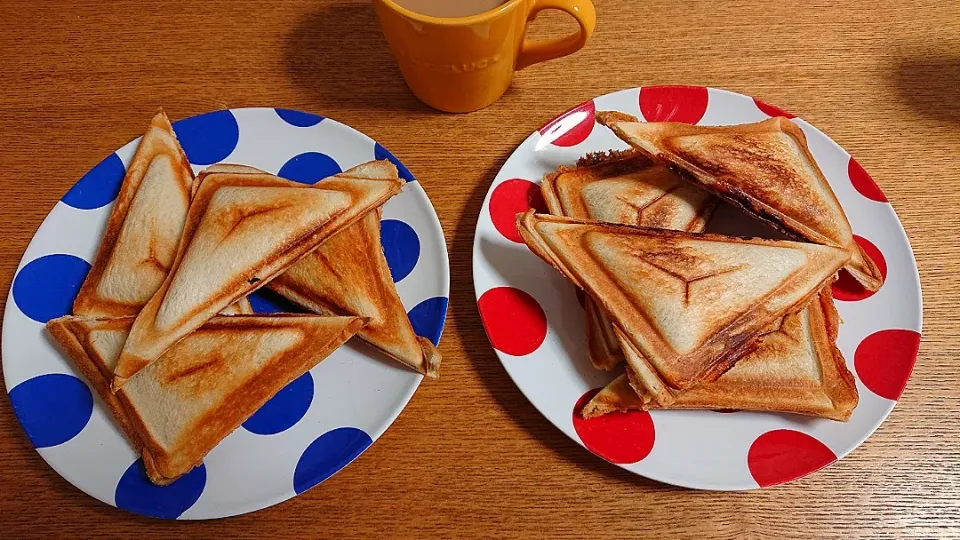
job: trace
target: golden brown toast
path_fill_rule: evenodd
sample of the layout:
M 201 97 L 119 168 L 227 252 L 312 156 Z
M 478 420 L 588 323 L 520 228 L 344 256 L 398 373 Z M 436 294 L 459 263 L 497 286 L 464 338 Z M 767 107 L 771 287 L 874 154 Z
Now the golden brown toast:
M 136 374 L 115 395 L 110 389 L 110 381 L 124 341 L 133 322 L 133 317 L 102 319 L 68 316 L 48 321 L 47 328 L 109 407 L 118 423 L 136 450 L 141 453 L 148 476 L 157 485 L 169 484 L 201 462 L 204 456 L 245 421 L 281 389 L 317 364 L 353 335 L 366 322 L 360 318 L 286 314 L 268 316 L 216 316 L 164 353 L 162 357 Z
M 244 297 L 239 299 L 222 310 L 220 312 L 221 315 L 247 315 L 254 314 L 254 311 L 248 297 Z
M 849 222 L 833 191 L 810 152 L 803 131 L 794 123 L 783 117 L 776 117 L 758 123 L 730 126 L 699 126 L 680 123 L 650 123 L 625 121 L 624 115 L 599 112 L 596 119 L 611 129 L 622 139 L 651 158 L 670 167 L 686 178 L 788 234 L 817 243 L 844 248 L 850 252 L 851 258 L 845 269 L 869 290 L 877 290 L 882 284 L 882 277 L 876 265 L 855 241 Z
M 167 349 L 231 303 L 261 287 L 327 239 L 381 205 L 402 188 L 393 165 L 385 161 L 368 164 L 364 167 L 393 170 L 393 178 L 359 176 L 350 171 L 327 179 L 312 188 L 270 175 L 223 173 L 205 175 L 190 206 L 183 235 L 173 267 L 164 283 L 136 318 L 117 364 L 113 387 L 120 388 L 128 378 L 157 358 Z
M 370 212 L 359 221 L 335 235 L 272 281 L 268 287 L 293 302 L 316 313 L 365 316 L 371 321 L 358 333 L 358 337 L 368 342 L 392 358 L 425 375 L 437 378 L 441 355 L 428 339 L 416 335 L 395 287 L 380 241 L 380 212 Z
M 637 150 L 590 154 L 580 159 L 575 167 L 563 167 L 545 176 L 541 184 L 541 191 L 550 214 L 580 219 L 695 232 L 702 231 L 719 201 L 707 192 L 683 180 L 664 166 L 656 164 Z M 585 297 L 584 304 L 587 316 L 587 348 L 589 357 L 597 369 L 611 370 L 624 359 L 613 331 L 609 316 L 595 305 L 591 297 Z
M 357 335 L 392 358 L 425 375 L 438 378 L 441 356 L 431 341 L 415 334 L 396 289 L 380 241 L 380 210 L 370 213 L 324 242 L 319 248 L 299 261 L 269 283 L 267 287 L 300 306 L 316 313 L 332 315 L 354 315 L 366 317 L 371 320 Z M 268 174 L 257 169 L 241 165 L 219 164 L 206 169 L 201 175 L 217 172 Z M 362 174 L 392 178 L 394 173 L 389 168 L 367 168 Z
M 795 413 L 847 422 L 858 401 L 856 383 L 835 343 L 839 322 L 829 286 L 805 310 L 783 317 L 773 332 L 765 334 L 760 340 L 756 351 L 747 355 L 715 381 L 701 384 L 679 394 L 667 409 L 727 409 Z M 602 389 L 583 409 L 583 417 L 590 418 L 616 411 L 639 410 L 658 408 L 641 385 L 639 394 L 630 383 L 639 377 L 632 371 L 629 375 L 622 375 Z
M 628 345 L 634 350 L 623 350 L 627 361 L 639 376 L 654 401 L 665 406 L 680 392 L 719 377 L 754 347 L 764 330 L 789 313 L 797 312 L 827 283 L 849 258 L 849 253 L 836 247 L 775 240 L 751 239 L 599 223 L 539 214 L 518 214 L 517 228 L 529 248 L 590 294 L 613 319 L 616 331 L 622 332 L 621 347 Z
M 93 264 L 73 304 L 73 313 L 91 316 L 123 316 L 137 314 L 162 284 L 173 262 L 186 217 L 194 177 L 188 161 L 179 144 L 167 116 L 161 109 L 152 119 L 127 170 Z

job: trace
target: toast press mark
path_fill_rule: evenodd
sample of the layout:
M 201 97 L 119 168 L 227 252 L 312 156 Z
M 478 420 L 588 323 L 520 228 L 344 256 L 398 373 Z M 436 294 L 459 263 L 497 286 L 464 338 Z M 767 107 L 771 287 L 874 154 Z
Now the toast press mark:
M 782 318 L 772 331 L 761 338 L 756 351 L 747 355 L 714 382 L 703 383 L 680 394 L 665 409 L 727 409 L 794 413 L 847 421 L 859 401 L 855 381 L 835 343 L 838 326 L 836 311 L 828 287 L 805 310 Z M 609 384 L 584 407 L 583 417 L 590 418 L 616 411 L 639 410 L 658 407 L 640 386 L 641 393 L 634 390 L 627 375 L 622 375 Z
M 518 227 L 528 246 L 591 295 L 611 317 L 620 330 L 636 353 L 632 366 L 655 401 L 666 406 L 678 392 L 718 377 L 755 346 L 757 339 L 780 318 L 799 309 L 828 282 L 850 256 L 842 249 L 812 244 L 720 236 L 595 223 L 529 213 L 518 217 Z
M 575 218 L 648 227 L 699 232 L 703 230 L 719 201 L 707 192 L 688 183 L 665 167 L 658 165 L 636 150 L 588 154 L 579 160 L 576 167 L 562 167 L 556 172 L 546 175 L 541 185 L 542 194 L 551 214 Z M 597 369 L 611 370 L 623 360 L 623 354 L 615 337 L 609 316 L 588 297 L 584 305 L 587 315 L 587 349 L 590 360 Z
M 809 150 L 805 136 L 800 128 L 785 118 L 773 118 L 753 124 L 714 127 L 669 123 L 642 123 L 629 121 L 619 114 L 598 113 L 598 121 L 612 129 L 616 135 L 648 157 L 672 168 L 686 178 L 783 231 L 813 242 L 844 248 L 850 252 L 851 259 L 845 268 L 868 289 L 876 291 L 882 284 L 882 277 L 875 264 L 854 241 L 852 230 L 840 204 Z
M 171 348 L 159 359 L 142 370 L 115 394 L 108 386 L 123 343 L 133 322 L 133 318 L 99 319 L 67 316 L 49 322 L 47 328 L 102 397 L 131 443 L 142 455 L 147 474 L 156 485 L 168 484 L 198 465 L 206 454 L 280 390 L 325 358 L 367 322 L 358 317 L 330 317 L 306 315 L 216 317 Z
M 243 166 L 224 166 L 202 175 L 189 210 L 181 244 L 173 269 L 162 286 L 137 317 L 117 366 L 114 387 L 119 389 L 128 378 L 161 355 L 165 350 L 231 303 L 264 285 L 336 232 L 350 225 L 400 191 L 402 185 L 393 166 L 386 162 L 374 162 L 362 165 L 310 187 L 264 174 L 250 174 Z
M 161 111 L 152 120 L 138 147 L 125 176 L 115 205 L 112 210 L 93 265 L 74 302 L 73 313 L 90 316 L 124 316 L 137 314 L 159 288 L 173 263 L 186 218 L 194 176 L 165 114 Z

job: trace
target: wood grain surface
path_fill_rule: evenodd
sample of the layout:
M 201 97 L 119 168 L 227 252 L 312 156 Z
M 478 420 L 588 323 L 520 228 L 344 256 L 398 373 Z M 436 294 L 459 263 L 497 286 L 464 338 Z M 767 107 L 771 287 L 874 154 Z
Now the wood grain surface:
M 116 537 L 159 538 L 631 538 L 635 537 L 800 538 L 960 538 L 960 346 L 958 342 L 960 186 L 960 3 L 947 1 L 854 1 L 828 2 L 597 0 L 598 30 L 583 52 L 520 72 L 508 93 L 490 108 L 468 115 L 440 114 L 419 103 L 406 89 L 383 41 L 369 2 L 183 0 L 175 2 L 2 0 L 0 4 L 0 284 L 5 300 L 18 261 L 42 219 L 73 182 L 110 152 L 141 133 L 152 112 L 162 105 L 174 119 L 222 108 L 267 105 L 317 112 L 351 125 L 383 143 L 410 166 L 434 202 L 449 244 L 452 285 L 449 319 L 440 349 L 445 358 L 440 382 L 425 382 L 395 424 L 358 460 L 318 488 L 275 507 L 249 515 L 211 522 L 176 523 L 135 516 L 102 504 L 74 488 L 42 461 L 20 429 L 7 399 L 0 399 L 0 535 L 4 538 Z M 892 415 L 866 443 L 840 462 L 819 473 L 781 487 L 742 493 L 698 492 L 666 486 L 634 476 L 589 454 L 543 419 L 506 376 L 481 329 L 472 286 L 471 247 L 477 214 L 493 176 L 516 145 L 547 119 L 584 99 L 631 86 L 672 83 L 709 85 L 751 94 L 806 118 L 857 157 L 889 197 L 908 234 L 919 265 L 925 300 L 923 341 L 913 377 Z M 572 21 L 547 13 L 530 30 L 541 37 L 570 30 Z

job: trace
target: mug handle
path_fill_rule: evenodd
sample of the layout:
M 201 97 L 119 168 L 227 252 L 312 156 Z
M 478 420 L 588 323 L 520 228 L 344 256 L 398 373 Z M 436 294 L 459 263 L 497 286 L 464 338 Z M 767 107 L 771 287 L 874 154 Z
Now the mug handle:
M 579 32 L 564 37 L 548 40 L 539 40 L 535 41 L 524 39 L 518 56 L 515 68 L 517 70 L 523 69 L 531 65 L 571 54 L 582 48 L 594 30 L 596 19 L 595 8 L 590 0 L 535 0 L 527 19 L 532 22 L 543 9 L 555 9 L 568 13 L 577 21 L 580 27 Z

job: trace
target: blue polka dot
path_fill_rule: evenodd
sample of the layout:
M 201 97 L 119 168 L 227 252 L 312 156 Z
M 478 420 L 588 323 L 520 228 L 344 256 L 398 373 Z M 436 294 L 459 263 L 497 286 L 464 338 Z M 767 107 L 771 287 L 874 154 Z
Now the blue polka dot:
M 317 115 L 294 110 L 280 108 L 276 108 L 275 110 L 279 117 L 287 123 L 296 127 L 309 127 L 317 124 L 324 119 L 322 116 Z
M 233 152 L 239 142 L 239 126 L 233 114 L 228 110 L 221 110 L 192 117 L 172 123 L 177 137 L 190 162 L 197 165 L 210 165 L 223 160 Z
M 298 182 L 310 185 L 328 177 L 343 172 L 338 164 L 332 157 L 316 152 L 307 152 L 295 156 L 286 162 L 278 172 L 278 176 Z
M 374 155 L 375 159 L 380 160 L 387 159 L 397 167 L 400 177 L 409 182 L 413 182 L 417 180 L 408 169 L 391 153 L 381 145 L 379 143 L 375 143 L 375 150 Z
M 15 303 L 24 314 L 37 322 L 45 323 L 49 320 L 69 313 L 73 302 L 90 268 L 89 263 L 73 255 L 61 254 L 52 254 L 35 259 L 22 268 L 15 278 L 12 290 Z
M 19 384 L 8 393 L 14 411 L 32 443 L 37 449 L 59 445 L 75 437 L 87 424 L 93 411 L 93 397 L 87 385 L 75 376 L 63 374 L 46 374 L 29 379 Z
M 330 431 L 322 435 L 311 443 L 302 454 L 298 462 L 294 473 L 293 484 L 296 493 L 300 494 L 325 480 L 337 472 L 357 457 L 372 443 L 372 439 L 362 430 L 351 427 L 342 427 Z
M 258 314 L 268 314 L 281 312 L 290 313 L 306 313 L 306 311 L 295 304 L 287 300 L 278 294 L 266 289 L 259 289 L 247 297 L 250 302 L 254 312 Z
M 129 466 L 120 479 L 115 492 L 115 502 L 117 507 L 131 512 L 159 518 L 175 519 L 196 503 L 204 489 L 206 481 L 206 470 L 202 463 L 188 473 L 167 486 L 156 486 L 148 478 L 141 458 Z
M 83 176 L 80 180 L 75 183 L 62 199 L 64 203 L 75 208 L 87 210 L 99 208 L 113 201 L 118 195 L 125 173 L 124 165 L 118 155 L 113 153 L 95 166 Z
M 440 338 L 444 325 L 448 303 L 447 297 L 435 297 L 424 300 L 418 304 L 408 312 L 408 316 L 416 334 L 432 341 L 435 345 L 439 345 Z
M 314 384 L 311 374 L 307 372 L 286 386 L 266 403 L 242 425 L 250 432 L 262 435 L 271 435 L 287 430 L 303 418 L 310 406 L 314 395 Z
M 394 282 L 399 282 L 411 273 L 418 261 L 420 254 L 420 242 L 415 230 L 403 221 L 391 219 L 381 220 L 381 241 L 386 259 Z

